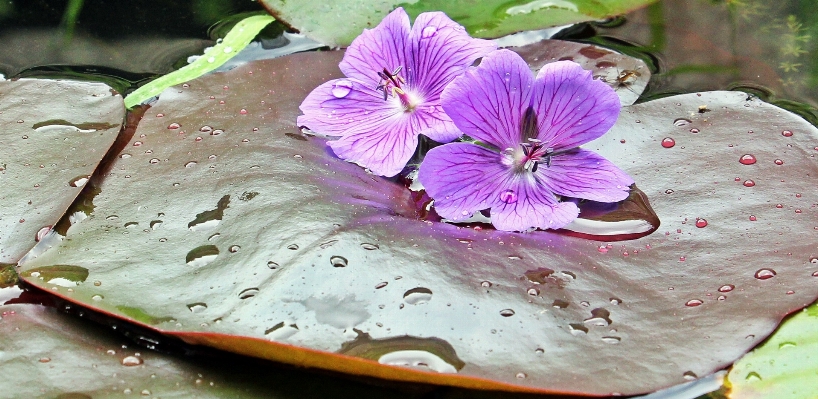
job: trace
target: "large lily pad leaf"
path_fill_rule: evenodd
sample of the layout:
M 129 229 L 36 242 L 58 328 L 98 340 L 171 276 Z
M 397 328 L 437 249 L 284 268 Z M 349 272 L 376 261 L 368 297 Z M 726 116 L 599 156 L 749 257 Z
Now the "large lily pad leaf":
M 79 193 L 117 136 L 124 116 L 122 97 L 108 86 L 96 83 L 20 79 L 11 81 L 0 81 L 0 152 L 0 195 L 3 205 L 0 215 L 0 263 L 15 263 L 56 223 Z
M 818 315 L 818 305 L 814 304 L 785 321 L 775 333 L 765 342 L 734 364 L 728 376 L 731 397 L 748 399 L 757 398 L 805 399 L 814 398 L 818 388 L 818 357 L 815 352 L 818 348 L 818 324 L 815 319 Z
M 288 397 L 311 398 L 341 397 L 372 398 L 396 397 L 396 391 L 298 371 L 282 369 L 236 357 L 192 357 L 172 356 L 134 346 L 115 332 L 59 312 L 54 309 L 36 305 L 0 305 L 0 348 L 3 354 L 0 363 L 3 371 L 0 398 L 45 398 L 72 399 L 145 397 L 178 398 L 281 398 Z
M 602 1 L 588 0 L 514 1 L 496 0 L 475 2 L 471 0 L 426 0 L 406 2 L 402 0 L 350 0 L 330 2 L 317 2 L 274 0 L 260 0 L 262 4 L 275 16 L 309 37 L 332 46 L 346 46 L 365 29 L 375 27 L 392 9 L 403 6 L 412 18 L 425 11 L 442 11 L 461 24 L 475 37 L 494 38 L 522 31 L 539 29 L 601 19 L 625 13 L 654 2 L 656 0 L 608 0 Z
M 815 245 L 802 239 L 815 228 L 814 192 L 807 183 L 818 173 L 815 157 L 816 128 L 791 114 L 735 91 L 676 96 L 625 108 L 612 132 L 588 145 L 632 174 L 663 223 L 659 231 L 641 239 L 611 244 L 548 232 L 508 233 L 419 220 L 412 195 L 401 185 L 367 174 L 363 169 L 332 157 L 322 139 L 303 135 L 294 124 L 298 104 L 315 85 L 339 75 L 340 52 L 302 54 L 248 64 L 225 73 L 212 74 L 162 94 L 103 179 L 91 181 L 98 190 L 90 217 L 72 226 L 55 248 L 31 257 L 22 265 L 23 278 L 58 295 L 194 343 L 284 362 L 381 378 L 479 388 L 606 395 L 649 392 L 723 369 L 769 334 L 783 316 L 818 297 L 808 264 Z M 88 269 L 88 279 L 69 290 L 28 273 L 59 264 Z

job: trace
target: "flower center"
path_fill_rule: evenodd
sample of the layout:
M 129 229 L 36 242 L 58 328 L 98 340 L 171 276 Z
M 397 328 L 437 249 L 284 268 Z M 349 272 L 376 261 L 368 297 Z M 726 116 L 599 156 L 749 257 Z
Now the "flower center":
M 398 66 L 391 74 L 385 66 L 382 71 L 377 72 L 380 79 L 379 83 L 375 90 L 382 91 L 384 100 L 387 101 L 389 96 L 390 95 L 399 99 L 404 109 L 404 112 L 412 112 L 417 105 L 418 101 L 413 101 L 403 88 L 402 85 L 406 84 L 406 80 L 401 76 L 399 74 L 404 66 Z
M 512 166 L 519 172 L 527 171 L 533 173 L 537 171 L 540 164 L 545 164 L 546 168 L 551 166 L 551 157 L 555 155 L 553 147 L 547 147 L 540 140 L 532 138 L 528 138 L 528 142 L 520 144 L 521 150 L 516 150 L 512 148 L 508 148 L 502 152 L 506 158 L 505 164 Z

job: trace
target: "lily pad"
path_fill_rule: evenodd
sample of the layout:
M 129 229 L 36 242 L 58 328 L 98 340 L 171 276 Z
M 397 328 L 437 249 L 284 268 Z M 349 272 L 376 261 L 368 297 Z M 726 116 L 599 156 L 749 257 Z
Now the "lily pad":
M 787 319 L 773 335 L 762 345 L 746 355 L 733 365 L 727 378 L 731 393 L 730 397 L 751 399 L 756 398 L 805 399 L 813 398 L 818 390 L 818 380 L 815 376 L 818 371 L 818 358 L 815 353 L 818 348 L 818 305 L 813 304 Z
M 400 0 L 350 0 L 330 2 L 313 2 L 277 0 L 260 0 L 261 4 L 275 16 L 309 37 L 332 46 L 346 46 L 366 28 L 373 28 L 393 9 L 402 6 L 413 19 L 425 11 L 442 11 L 462 25 L 475 37 L 494 38 L 517 32 L 564 25 L 616 16 L 649 4 L 656 0 L 610 0 L 602 2 L 593 0 L 552 0 L 514 1 L 496 0 L 475 2 L 471 0 L 426 0 L 407 2 Z
M 663 226 L 647 237 L 613 244 L 543 231 L 519 234 L 421 220 L 411 193 L 402 185 L 375 176 L 330 154 L 323 139 L 303 134 L 294 124 L 300 102 L 313 87 L 339 75 L 340 52 L 292 55 L 202 77 L 188 87 L 165 90 L 99 184 L 92 215 L 71 227 L 55 247 L 23 262 L 22 271 L 54 265 L 74 265 L 89 269 L 88 280 L 71 291 L 27 276 L 25 280 L 60 296 L 193 343 L 293 364 L 379 378 L 497 390 L 605 395 L 647 393 L 721 370 L 761 341 L 785 315 L 818 297 L 810 261 L 816 248 L 803 237 L 814 232 L 816 194 L 807 183 L 818 173 L 815 128 L 792 114 L 738 92 L 716 92 L 676 96 L 624 108 L 612 132 L 587 145 L 627 171 L 649 199 Z M 744 154 L 752 154 L 756 162 L 749 165 Z
M 5 390 L 0 393 L 1 398 L 44 398 L 73 399 L 139 397 L 185 398 L 260 398 L 283 397 L 316 398 L 337 397 L 338 392 L 351 392 L 346 397 L 368 398 L 382 398 L 396 395 L 391 390 L 304 372 L 271 367 L 271 364 L 235 357 L 173 356 L 137 347 L 109 329 L 59 312 L 54 309 L 36 305 L 0 305 L 0 345 L 3 355 L 0 359 Z M 82 310 L 76 315 L 85 316 Z
M 124 116 L 122 97 L 108 86 L 96 83 L 20 79 L 0 82 L 0 143 L 0 195 L 4 204 L 0 213 L 0 263 L 15 263 L 41 239 L 59 219 L 79 193 L 117 136 Z

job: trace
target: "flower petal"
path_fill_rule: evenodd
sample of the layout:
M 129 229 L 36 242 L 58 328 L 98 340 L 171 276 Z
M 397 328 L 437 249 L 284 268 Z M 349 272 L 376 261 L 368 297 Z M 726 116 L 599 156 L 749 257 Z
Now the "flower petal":
M 602 202 L 617 202 L 629 197 L 629 186 L 634 183 L 633 179 L 612 163 L 600 155 L 588 150 L 579 149 L 573 152 L 552 157 L 550 168 L 542 165 L 537 172 L 547 189 L 559 195 L 585 199 Z
M 608 85 L 601 81 L 593 79 L 590 71 L 584 71 L 580 65 L 570 61 L 560 61 L 544 65 L 537 76 L 532 93 L 531 103 L 538 117 L 539 139 L 556 150 L 573 148 L 597 138 L 607 132 L 617 120 L 621 106 L 617 95 Z
M 443 111 L 442 107 L 429 105 L 417 110 L 414 113 L 419 124 L 418 129 L 418 133 L 423 134 L 435 141 L 442 143 L 447 143 L 459 138 L 463 134 L 456 126 L 448 115 Z
M 430 196 L 435 199 L 434 208 L 440 216 L 453 220 L 462 220 L 481 210 L 490 208 L 507 180 L 511 177 L 509 170 L 500 163 L 500 154 L 471 143 L 453 143 L 430 149 L 420 166 L 418 178 Z
M 553 194 L 545 187 L 532 181 L 517 178 L 509 181 L 491 208 L 491 217 L 492 225 L 499 230 L 510 231 L 526 231 L 532 228 L 549 229 L 556 229 L 561 228 L 576 219 L 579 213 L 578 207 L 572 202 L 558 202 Z
M 414 23 L 410 35 L 414 58 L 407 75 L 409 86 L 427 101 L 437 102 L 444 88 L 455 78 L 467 70 L 477 59 L 486 55 L 496 49 L 496 44 L 491 41 L 471 38 L 464 28 L 452 20 L 442 12 L 428 12 L 419 14 Z
M 508 50 L 499 50 L 485 56 L 478 67 L 469 69 L 466 73 L 457 78 L 446 88 L 441 96 L 441 105 L 462 132 L 476 139 L 493 145 L 501 149 L 518 147 L 520 141 L 520 123 L 524 114 L 530 103 L 531 91 L 530 87 L 534 80 L 526 63 L 519 55 Z
M 370 89 L 362 82 L 352 79 L 336 79 L 325 83 L 314 89 L 299 106 L 304 115 L 297 117 L 297 126 L 305 126 L 319 134 L 339 136 L 354 126 L 360 127 L 361 123 L 370 123 L 382 120 L 391 115 L 402 113 L 402 106 L 397 98 L 391 97 L 385 102 L 379 92 Z
M 340 70 L 348 77 L 372 84 L 372 88 L 376 87 L 380 79 L 377 73 L 385 68 L 391 72 L 400 66 L 406 67 L 413 65 L 412 54 L 409 41 L 410 23 L 409 18 L 404 9 L 399 7 L 386 16 L 374 29 L 365 29 L 360 36 L 354 39 L 346 51 L 342 61 L 339 65 Z
M 343 159 L 370 169 L 374 174 L 385 176 L 394 176 L 401 172 L 415 151 L 418 140 L 415 126 L 417 122 L 408 114 L 400 113 L 378 120 L 371 119 L 364 124 L 349 129 L 339 140 L 331 141 L 327 143 L 336 155 Z

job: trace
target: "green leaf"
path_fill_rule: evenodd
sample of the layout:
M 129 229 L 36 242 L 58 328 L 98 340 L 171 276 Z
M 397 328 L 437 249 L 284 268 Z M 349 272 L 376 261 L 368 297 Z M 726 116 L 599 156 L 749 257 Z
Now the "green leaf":
M 727 376 L 727 385 L 731 387 L 731 397 L 746 399 L 765 398 L 788 399 L 812 399 L 818 391 L 818 304 L 814 304 L 792 316 L 779 326 L 778 330 L 761 345 L 735 363 Z
M 649 4 L 656 0 L 538 0 L 529 1 L 519 0 L 493 0 L 485 1 L 463 0 L 425 0 L 409 3 L 402 0 L 348 0 L 328 2 L 321 2 L 282 0 L 261 0 L 262 4 L 272 13 L 307 36 L 332 46 L 346 46 L 366 28 L 371 28 L 377 25 L 386 14 L 398 7 L 404 7 L 412 19 L 424 11 L 443 11 L 451 18 L 461 24 L 475 37 L 494 38 L 521 31 L 538 29 L 600 19 L 621 14 Z
M 255 15 L 246 18 L 236 24 L 224 38 L 221 43 L 218 43 L 203 55 L 190 64 L 150 82 L 128 95 L 125 99 L 125 106 L 129 109 L 159 94 L 167 88 L 196 78 L 219 67 L 248 45 L 253 38 L 266 26 L 276 19 L 268 15 Z

